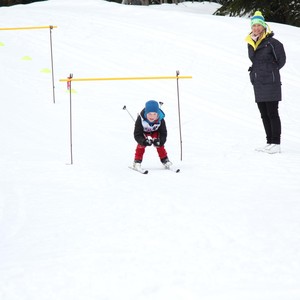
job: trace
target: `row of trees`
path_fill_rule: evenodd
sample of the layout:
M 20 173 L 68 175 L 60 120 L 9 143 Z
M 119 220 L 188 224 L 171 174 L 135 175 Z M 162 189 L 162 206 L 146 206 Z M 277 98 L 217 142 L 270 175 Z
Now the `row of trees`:
M 27 4 L 35 2 L 44 1 L 46 0 L 0 0 L 0 6 L 10 6 L 20 4 Z
M 217 0 L 213 1 L 208 0 L 206 1 L 214 2 L 218 3 L 222 5 L 215 13 L 215 15 L 244 16 L 249 16 L 253 15 L 256 10 L 260 10 L 265 17 L 266 21 L 286 24 L 295 26 L 300 27 L 300 0 Z M 106 0 L 125 4 L 140 5 L 158 4 L 167 3 L 176 3 L 183 2 L 183 0 Z M 205 2 L 200 0 L 199 2 Z M 195 0 L 190 0 L 193 2 Z
M 220 0 L 216 1 L 222 5 L 215 13 L 217 15 L 244 16 L 249 16 L 253 15 L 256 10 L 260 10 L 265 18 L 267 22 L 274 22 L 286 24 L 295 26 L 300 27 L 300 0 L 279 0 L 275 1 L 265 0 Z
M 300 27 L 300 0 L 214 0 L 207 0 L 211 2 L 216 2 L 222 5 L 215 13 L 217 15 L 242 16 L 252 16 L 256 10 L 260 10 L 267 21 L 281 23 Z M 146 5 L 168 3 L 177 3 L 185 1 L 183 0 L 106 0 L 109 1 L 125 4 L 136 5 Z M 0 0 L 0 6 L 10 6 L 18 4 L 26 4 L 41 1 L 47 1 L 45 0 Z M 205 2 L 200 0 L 199 2 Z

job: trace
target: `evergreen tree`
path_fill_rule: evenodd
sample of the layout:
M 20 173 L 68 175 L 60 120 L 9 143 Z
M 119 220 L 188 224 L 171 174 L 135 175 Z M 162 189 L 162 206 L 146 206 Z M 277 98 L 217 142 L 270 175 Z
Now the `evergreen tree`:
M 300 4 L 299 0 L 279 0 L 275 1 L 265 0 L 220 0 L 219 2 L 222 6 L 216 11 L 216 15 L 243 16 L 249 16 L 253 15 L 256 10 L 260 10 L 264 16 L 267 22 L 274 22 L 286 24 L 300 27 Z
M 47 1 L 45 0 L 0 0 L 0 6 L 11 6 L 19 4 L 27 4 L 35 2 L 43 1 Z

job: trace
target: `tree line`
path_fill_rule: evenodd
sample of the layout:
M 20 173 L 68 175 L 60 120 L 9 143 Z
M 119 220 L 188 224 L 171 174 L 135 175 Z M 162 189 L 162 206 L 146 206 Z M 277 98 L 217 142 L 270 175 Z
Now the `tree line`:
M 266 22 L 273 22 L 291 25 L 295 26 L 300 27 L 300 0 L 279 0 L 275 1 L 265 0 L 219 0 L 218 3 L 222 5 L 215 13 L 217 15 L 242 16 L 249 16 L 253 15 L 256 10 L 260 10 L 265 18 Z
M 300 27 L 300 0 L 227 0 L 212 0 L 208 2 L 216 2 L 222 5 L 214 14 L 217 15 L 227 15 L 235 17 L 252 16 L 256 10 L 260 10 L 264 16 L 267 22 L 275 22 Z M 182 0 L 107 0 L 107 1 L 120 3 L 130 5 L 158 5 L 164 3 L 173 3 L 177 4 L 180 2 L 185 2 Z M 0 0 L 0 6 L 10 6 L 18 4 L 28 4 L 33 2 L 46 1 L 48 0 Z M 200 0 L 199 2 L 205 2 Z
M 43 1 L 47 1 L 45 0 L 0 0 L 0 6 L 11 6 L 19 4 L 27 4 L 35 2 Z

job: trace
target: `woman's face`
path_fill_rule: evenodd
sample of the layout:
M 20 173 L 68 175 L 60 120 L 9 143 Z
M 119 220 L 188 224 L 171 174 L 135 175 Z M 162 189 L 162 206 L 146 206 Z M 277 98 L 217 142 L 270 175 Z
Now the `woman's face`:
M 265 29 L 262 25 L 258 24 L 254 24 L 252 27 L 252 31 L 255 36 L 258 36 L 262 34 L 262 33 Z

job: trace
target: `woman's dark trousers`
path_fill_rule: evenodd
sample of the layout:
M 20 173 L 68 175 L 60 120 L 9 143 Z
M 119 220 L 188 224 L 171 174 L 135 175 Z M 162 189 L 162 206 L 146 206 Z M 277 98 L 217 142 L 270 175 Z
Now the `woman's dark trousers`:
M 277 101 L 274 101 L 270 102 L 261 102 L 257 103 L 261 116 L 266 134 L 267 143 L 270 144 L 280 144 L 281 134 L 281 122 L 280 117 L 278 111 L 279 102 Z

